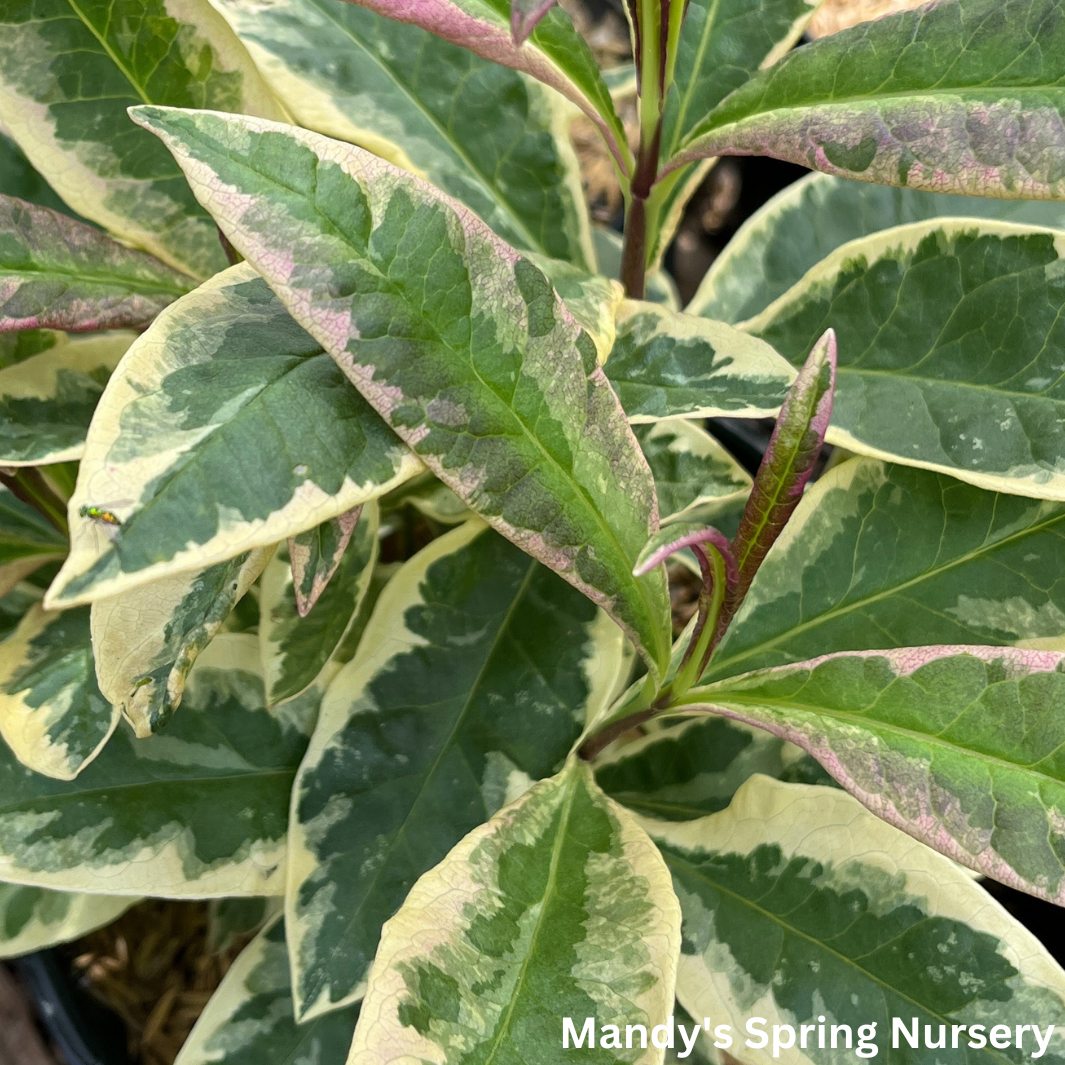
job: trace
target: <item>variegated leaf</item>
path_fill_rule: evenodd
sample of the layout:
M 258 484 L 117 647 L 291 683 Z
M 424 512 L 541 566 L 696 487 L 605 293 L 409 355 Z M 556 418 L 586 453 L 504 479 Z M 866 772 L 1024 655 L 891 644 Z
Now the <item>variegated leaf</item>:
M 109 376 L 136 337 L 132 332 L 116 331 L 84 336 L 67 337 L 62 334 L 43 334 L 56 342 L 34 355 L 0 369 L 0 466 L 26 466 L 61 462 L 81 457 L 88 428 Z
M 535 81 L 426 32 L 340 0 L 290 0 L 284 4 L 242 0 L 215 0 L 217 6 L 244 41 L 276 94 L 302 126 L 359 145 L 421 176 L 471 209 L 511 245 L 588 267 L 594 260 L 575 156 L 569 145 L 567 109 L 558 96 Z
M 0 194 L 0 333 L 45 327 L 73 331 L 145 327 L 165 307 L 193 287 L 191 279 L 149 255 L 126 248 L 92 226 L 52 210 Z
M 657 522 L 651 475 L 598 362 L 595 344 L 565 309 L 543 273 L 429 185 L 353 146 L 262 120 L 161 108 L 138 108 L 131 113 L 165 140 L 230 240 L 260 271 L 289 309 L 322 342 L 361 391 L 436 475 L 495 527 L 592 597 L 634 638 L 654 675 L 668 656 L 667 593 L 660 573 L 636 583 L 632 562 Z M 323 229 L 319 215 L 327 202 L 347 220 Z
M 1065 974 L 1042 944 L 956 865 L 867 813 L 846 793 L 754 778 L 742 787 L 729 809 L 687 824 L 649 826 L 670 870 L 684 913 L 677 997 L 693 1016 L 732 1025 L 733 1053 L 754 1065 L 807 1065 L 828 1060 L 855 1060 L 859 1040 L 893 1061 L 927 1065 L 954 1059 L 982 1065 L 1005 1061 L 1062 1060 L 1061 1024 L 1065 1019 Z M 757 1015 L 768 1038 L 763 1048 L 746 1023 Z M 896 1017 L 917 1038 L 916 1049 L 893 1029 Z M 994 1025 L 1005 1025 L 1008 1049 L 1002 1049 L 1002 1029 L 995 1030 L 998 1050 L 986 1043 Z
M 945 472 L 986 488 L 1065 500 L 1065 389 L 1057 355 L 1065 306 L 1065 234 L 995 222 L 948 219 L 889 230 L 839 248 L 744 328 L 765 340 L 795 365 L 800 363 L 813 340 L 831 324 L 839 336 L 839 384 L 828 440 L 851 450 Z
M 237 604 L 266 567 L 274 553 L 273 545 L 252 551 L 200 571 L 189 571 L 142 585 L 116 596 L 97 600 L 91 604 L 91 634 L 100 689 L 111 703 L 120 709 L 138 737 L 144 738 L 164 728 L 182 701 L 189 671 Z
M 283 891 L 289 793 L 318 706 L 312 701 L 271 712 L 266 710 L 255 636 L 223 633 L 204 651 L 189 678 L 182 710 L 165 733 L 140 741 L 122 724 L 100 756 L 72 783 L 50 780 L 20 766 L 0 747 L 0 876 L 9 881 L 69 890 L 128 895 L 187 897 L 279 894 Z
M 243 263 L 212 279 L 165 311 L 133 347 L 99 405 L 70 505 L 72 553 L 49 593 L 49 602 L 61 606 L 108 596 L 166 576 L 203 569 L 306 530 L 392 488 L 422 467 L 346 380 L 323 349 L 294 322 L 251 267 Z M 118 518 L 117 526 L 80 510 L 93 506 Z
M 281 111 L 240 42 L 206 0 L 16 0 L 0 10 L 0 119 L 31 161 L 72 208 L 124 240 L 195 276 L 206 277 L 225 267 L 227 261 L 212 221 L 193 199 L 177 167 L 154 140 L 130 124 L 125 109 L 133 104 L 152 103 L 239 111 L 281 118 Z
M 259 639 L 266 683 L 267 700 L 270 706 L 298 694 L 311 684 L 340 645 L 353 624 L 369 587 L 378 552 L 378 516 L 376 503 L 364 507 L 362 518 L 353 529 L 351 541 L 338 561 L 339 567 L 309 614 L 301 616 L 291 557 L 292 545 L 282 545 L 263 575 L 261 591 Z
M 118 707 L 112 707 L 97 686 L 89 627 L 88 611 L 84 608 L 61 613 L 44 611 L 39 605 L 30 608 L 11 637 L 0 643 L 0 734 L 20 762 L 34 772 L 60 780 L 72 780 L 99 755 L 118 722 Z
M 751 478 L 728 452 L 695 421 L 682 418 L 671 418 L 636 427 L 635 432 L 653 473 L 662 522 L 681 520 L 697 520 L 712 505 L 728 501 L 745 499 L 751 488 Z
M 359 998 L 378 943 L 382 923 L 394 914 L 419 876 L 442 859 L 457 842 L 534 782 L 558 769 L 578 737 L 586 716 L 594 716 L 608 701 L 618 684 L 622 661 L 622 634 L 579 593 L 476 520 L 434 541 L 405 565 L 385 588 L 353 661 L 332 682 L 294 793 L 287 912 L 298 1015 L 306 1018 Z
M 43 950 L 49 947 L 76 939 L 98 928 L 109 924 L 127 910 L 136 900 L 125 897 L 71 893 L 0 882 L 0 958 L 8 958 Z
M 410 480 L 381 499 L 382 520 L 408 505 L 429 519 L 443 525 L 453 525 L 463 522 L 472 516 L 472 512 L 454 493 L 431 474 L 426 472 Z
M 679 911 L 662 859 L 633 817 L 600 793 L 586 764 L 572 760 L 559 775 L 541 782 L 459 843 L 441 863 L 418 881 L 396 916 L 386 924 L 348 1059 L 349 1065 L 431 1060 L 446 1065 L 474 1060 L 559 1060 L 565 1017 L 577 1022 L 577 1032 L 590 1017 L 596 1030 L 603 1024 L 662 1024 L 673 1006 L 675 969 L 679 943 Z M 624 1056 L 635 1065 L 661 1062 L 661 1050 L 651 1047 Z M 603 1054 L 602 1061 L 621 1060 L 613 1054 Z
M 307 615 L 324 592 L 341 563 L 363 511 L 362 505 L 288 539 L 287 549 L 290 565 L 291 584 L 298 613 L 301 618 Z
M 174 1063 L 179 1065 L 341 1065 L 349 1047 L 358 1015 L 356 1005 L 298 1025 L 294 1018 L 284 920 L 274 920 L 240 954 L 213 995 Z
M 7 595 L 19 582 L 46 562 L 62 559 L 67 549 L 67 538 L 36 509 L 18 498 L 5 487 L 0 492 L 0 597 Z
M 273 924 L 282 913 L 284 901 L 278 897 L 228 897 L 212 899 L 208 905 L 207 950 L 214 955 L 227 952 L 243 939 L 258 934 L 268 924 Z M 286 957 L 286 980 L 288 966 Z
M 767 666 L 799 661 L 835 651 L 895 648 L 926 644 L 1017 644 L 1057 648 L 1065 635 L 1065 584 L 1056 575 L 1065 571 L 1065 505 L 983 491 L 943 475 L 855 458 L 830 471 L 810 488 L 760 569 L 744 603 L 716 653 L 706 678 L 721 678 Z
M 792 48 L 821 0 L 688 0 L 677 47 L 673 86 L 665 102 L 660 158 L 669 160 L 703 117 L 762 68 L 771 65 Z M 707 167 L 695 163 L 673 176 L 658 208 L 660 216 L 649 259 L 659 262 L 679 222 L 686 202 L 705 176 Z
M 626 299 L 618 314 L 616 343 L 604 369 L 631 421 L 639 423 L 677 416 L 769 417 L 776 414 L 797 371 L 768 345 L 728 325 L 670 311 L 654 304 Z
M 874 813 L 969 867 L 1019 889 L 1065 906 L 1065 762 L 1059 750 L 1065 743 L 1061 709 L 1065 701 L 1065 653 L 1014 648 L 932 646 L 883 651 L 845 652 L 731 678 L 686 693 L 679 704 L 729 716 L 766 729 L 803 747 Z
M 552 87 L 583 111 L 601 131 L 611 152 L 623 170 L 629 170 L 632 159 L 623 126 L 615 111 L 612 99 L 591 50 L 575 29 L 567 14 L 556 7 L 540 22 L 526 41 L 519 45 L 512 38 L 509 0 L 352 0 L 386 18 L 418 26 L 451 43 L 468 49 L 484 59 L 523 72 Z
M 72 217 L 78 217 L 55 192 L 47 182 L 35 169 L 15 142 L 0 129 L 0 194 L 11 196 L 64 213 Z
M 1003 198 L 1064 199 L 1065 183 L 1061 163 L 1065 149 L 1065 25 L 1061 0 L 959 0 L 937 3 L 862 24 L 799 49 L 731 94 L 691 131 L 672 165 L 719 154 L 766 154 L 836 175 L 909 188 Z
M 796 746 L 762 730 L 723 717 L 711 716 L 664 722 L 637 740 L 615 744 L 594 763 L 597 784 L 612 798 L 641 815 L 666 821 L 688 821 L 724 809 L 742 784 L 755 773 L 786 780 L 808 783 L 831 781 L 820 765 Z
M 1036 201 L 987 199 L 886 187 L 815 173 L 789 186 L 747 219 L 710 267 L 686 312 L 734 324 L 755 316 L 802 279 L 805 274 L 842 245 L 893 227 L 943 217 L 982 218 L 1050 228 L 1065 228 L 1065 204 Z

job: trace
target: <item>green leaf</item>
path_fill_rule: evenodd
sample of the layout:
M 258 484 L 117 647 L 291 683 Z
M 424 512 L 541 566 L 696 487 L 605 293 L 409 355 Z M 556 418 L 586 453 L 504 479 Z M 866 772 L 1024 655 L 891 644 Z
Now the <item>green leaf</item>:
M 0 193 L 17 198 L 79 218 L 61 199 L 42 176 L 35 170 L 18 145 L 5 134 L 0 131 Z
M 255 636 L 224 633 L 212 642 L 189 677 L 182 710 L 164 734 L 137 741 L 128 727 L 120 727 L 100 756 L 72 783 L 50 780 L 20 766 L 5 749 L 0 749 L 0 878 L 66 890 L 171 897 L 280 894 L 283 889 L 289 794 L 317 706 L 286 704 L 285 713 L 266 711 Z
M 677 47 L 674 83 L 666 99 L 660 157 L 669 160 L 704 116 L 761 69 L 774 63 L 794 46 L 822 0 L 688 0 Z M 693 164 L 674 176 L 661 203 L 659 227 L 648 258 L 659 262 L 682 216 L 685 204 L 707 173 L 706 165 Z
M 838 1053 L 817 1050 L 821 1022 L 830 1047 L 832 1025 L 848 1025 L 855 1048 L 863 1025 L 876 1024 L 863 1034 L 891 1060 L 926 1065 L 953 1059 L 979 1065 L 1030 1060 L 1038 1046 L 1031 1030 L 1023 1031 L 1023 1051 L 985 1046 L 992 1025 L 1004 1024 L 1013 1042 L 1015 1020 L 1040 1025 L 1040 1039 L 1065 1019 L 1065 976 L 1044 946 L 958 867 L 862 810 L 852 798 L 838 791 L 782 784 L 757 776 L 742 787 L 728 810 L 684 825 L 652 827 L 672 876 L 684 917 L 676 996 L 693 1016 L 732 1025 L 733 1050 L 748 1055 L 741 1040 L 754 1038 L 745 1027 L 753 1013 L 763 1018 L 770 1045 L 752 1059 L 771 1061 L 774 1025 L 807 1026 L 807 1046 L 781 1052 L 797 1065 L 852 1057 L 845 1030 L 837 1032 Z M 891 1030 L 896 1016 L 910 1033 L 917 1022 L 921 1047 L 913 1050 Z M 983 1025 L 984 1049 L 969 1049 L 972 1025 Z M 924 1046 L 925 1024 L 936 1043 L 946 1027 L 945 1051 Z M 1060 1036 L 1056 1037 L 1047 1061 L 1060 1057 Z
M 55 344 L 29 357 L 0 369 L 0 465 L 27 466 L 61 462 L 81 458 L 88 428 L 110 374 L 136 337 L 133 332 L 114 332 L 69 337 L 54 333 Z
M 161 310 L 193 287 L 190 279 L 149 255 L 126 248 L 91 226 L 60 213 L 0 194 L 0 331 L 14 331 L 46 327 L 74 331 L 146 327 Z
M 259 548 L 203 570 L 177 574 L 132 589 L 117 596 L 97 600 L 91 604 L 91 628 L 100 688 L 107 699 L 120 709 L 138 737 L 144 738 L 166 727 L 182 700 L 189 671 L 243 596 L 266 567 L 274 553 L 274 545 Z
M 673 164 L 726 153 L 770 155 L 839 176 L 918 189 L 1004 198 L 1065 199 L 1065 176 L 1059 163 L 1065 143 L 1065 32 L 1061 0 L 958 0 L 882 18 L 818 40 L 796 51 L 731 94 L 690 132 Z
M 747 597 L 711 663 L 707 678 L 720 678 L 768 666 L 795 662 L 835 651 L 906 647 L 921 644 L 1017 644 L 1055 648 L 1065 634 L 1065 587 L 1046 576 L 1065 570 L 1065 506 L 983 491 L 946 476 L 860 458 L 836 467 L 811 487 L 759 571 Z
M 136 900 L 122 897 L 63 892 L 0 882 L 0 958 L 8 958 L 35 952 L 76 939 L 98 928 L 109 924 L 123 914 Z
M 723 717 L 711 716 L 666 723 L 632 742 L 612 746 L 594 764 L 597 784 L 612 798 L 641 815 L 667 821 L 687 821 L 725 809 L 741 784 L 755 773 L 777 778 L 807 780 L 814 776 L 830 780 L 817 763 L 792 744 L 766 732 Z
M 715 504 L 732 500 L 745 499 L 751 488 L 751 478 L 728 452 L 696 422 L 682 418 L 671 418 L 635 427 L 635 432 L 653 473 L 662 521 L 695 520 Z
M 174 1065 L 320 1065 L 341 1065 L 350 1045 L 359 1010 L 356 1005 L 303 1024 L 296 1024 L 293 1011 L 284 920 L 275 920 L 250 943 L 231 966 L 178 1055 Z
M 1065 500 L 1065 388 L 1057 357 L 1065 299 L 1065 236 L 1060 232 L 969 220 L 935 220 L 873 235 L 838 249 L 744 328 L 765 340 L 797 366 L 817 336 L 832 324 L 839 338 L 839 384 L 828 441 L 854 451 L 945 472 L 985 488 Z
M 410 4 L 402 0 L 355 0 L 358 4 L 387 18 L 418 26 L 451 43 L 468 49 L 484 59 L 528 74 L 556 90 L 583 111 L 602 133 L 614 157 L 624 170 L 630 170 L 632 159 L 623 126 L 615 111 L 611 97 L 593 54 L 566 14 L 557 8 L 549 12 L 523 44 L 515 44 L 510 27 L 511 0 L 436 0 L 429 4 Z
M 0 11 L 0 120 L 38 170 L 72 208 L 134 246 L 145 249 L 172 266 L 199 277 L 209 276 L 227 265 L 216 228 L 192 196 L 177 167 L 155 141 L 131 125 L 125 112 L 129 105 L 151 103 L 241 111 L 280 118 L 283 114 L 234 33 L 205 0 L 17 0 Z
M 381 499 L 382 516 L 391 516 L 408 505 L 429 519 L 443 525 L 454 525 L 470 518 L 473 514 L 456 495 L 431 474 L 426 472 L 410 480 Z
M 576 159 L 568 141 L 568 110 L 558 96 L 536 81 L 423 31 L 340 0 L 295 0 L 284 5 L 261 5 L 245 0 L 222 0 L 219 7 L 247 46 L 270 85 L 300 125 L 361 146 L 422 177 L 466 205 L 511 245 L 588 267 L 594 260 Z
M 88 611 L 84 608 L 63 613 L 47 612 L 37 605 L 28 610 L 13 635 L 0 644 L 0 733 L 19 762 L 35 772 L 60 780 L 73 780 L 98 756 L 118 723 L 118 708 L 110 705 L 98 687 L 90 638 Z
M 166 310 L 132 348 L 97 411 L 70 507 L 72 553 L 49 593 L 49 603 L 61 606 L 106 597 L 173 574 L 205 569 L 253 549 L 293 536 L 384 492 L 421 470 L 421 465 L 346 380 L 323 349 L 295 323 L 249 265 L 242 264 L 215 277 Z M 112 526 L 79 511 L 88 506 L 112 513 L 121 524 Z
M 620 278 L 623 249 L 623 235 L 601 225 L 593 225 L 592 232 L 599 272 L 615 280 Z M 645 280 L 645 299 L 673 311 L 679 311 L 681 306 L 679 293 L 672 277 L 664 269 L 651 267 L 647 272 Z
M 294 792 L 287 911 L 299 1017 L 313 1016 L 360 997 L 383 923 L 396 912 L 418 877 L 444 858 L 456 843 L 535 781 L 558 770 L 586 721 L 607 704 L 621 678 L 622 634 L 581 594 L 476 520 L 432 542 L 399 571 L 382 593 L 356 655 L 331 684 Z
M 303 618 L 309 613 L 329 584 L 341 563 L 363 511 L 361 505 L 287 540 L 287 553 L 289 558 L 291 584 L 298 615 Z
M 256 266 L 300 322 L 316 335 L 360 390 L 436 475 L 491 524 L 592 597 L 633 637 L 654 675 L 668 656 L 668 597 L 661 575 L 636 583 L 631 565 L 656 522 L 651 475 L 598 362 L 594 342 L 567 312 L 540 270 L 423 182 L 353 146 L 261 120 L 157 108 L 138 108 L 135 119 L 163 136 L 233 244 Z
M 66 537 L 33 507 L 19 499 L 5 487 L 0 492 L 0 597 L 7 595 L 19 582 L 46 562 L 61 559 L 65 554 L 67 547 Z
M 733 324 L 755 316 L 802 279 L 806 273 L 844 244 L 889 228 L 941 217 L 983 218 L 1053 228 L 1065 228 L 1065 204 L 1032 201 L 985 199 L 886 187 L 819 174 L 811 174 L 788 187 L 748 218 L 714 261 L 686 311 Z
M 933 646 L 884 651 L 842 652 L 801 663 L 733 677 L 687 693 L 681 701 L 687 710 L 696 707 L 745 721 L 798 744 L 817 758 L 830 774 L 877 815 L 969 867 L 1019 889 L 1065 906 L 1065 762 L 1060 753 L 1065 737 L 1060 710 L 1065 697 L 1065 654 L 1014 648 Z
M 368 590 L 378 553 L 378 517 L 376 504 L 367 504 L 362 518 L 352 530 L 353 537 L 339 561 L 339 566 L 308 616 L 300 616 L 292 564 L 292 541 L 281 547 L 263 575 L 261 592 L 259 640 L 266 681 L 267 700 L 270 706 L 298 694 L 312 683 L 342 642 L 353 624 Z
M 361 1065 L 412 1060 L 441 1062 L 558 1060 L 565 1016 L 576 1021 L 578 1031 L 589 1016 L 594 1024 L 643 1023 L 648 1031 L 665 1020 L 674 1002 L 674 971 L 679 944 L 679 912 L 662 859 L 633 817 L 601 794 L 585 764 L 572 760 L 560 774 L 539 784 L 460 842 L 440 865 L 421 878 L 383 932 L 348 1062 Z M 589 1065 L 613 1065 L 621 1058 L 610 1051 L 584 1049 L 578 1057 Z M 661 1061 L 659 1049 L 625 1055 L 637 1065 Z
M 631 421 L 648 422 L 679 415 L 694 417 L 774 417 L 797 372 L 768 345 L 728 325 L 670 311 L 655 304 L 626 300 L 618 314 L 616 343 L 604 369 Z
M 282 914 L 283 902 L 282 898 L 258 897 L 229 897 L 209 900 L 208 909 L 207 950 L 214 955 L 228 952 L 242 939 L 256 934 Z

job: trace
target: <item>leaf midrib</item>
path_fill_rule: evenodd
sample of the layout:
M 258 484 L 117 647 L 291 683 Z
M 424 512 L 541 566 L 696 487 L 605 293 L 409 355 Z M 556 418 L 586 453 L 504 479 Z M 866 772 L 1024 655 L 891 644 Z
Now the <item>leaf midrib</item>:
M 152 294 L 157 293 L 179 297 L 188 293 L 190 288 L 176 285 L 168 285 L 163 282 L 145 282 L 140 279 L 121 274 L 90 274 L 71 269 L 30 266 L 21 266 L 10 267 L 0 262 L 0 276 L 51 279 L 64 279 L 74 283 L 80 283 L 88 285 L 102 285 L 125 286 L 131 290 L 130 294 Z
M 76 0 L 67 0 L 69 6 L 86 28 L 98 42 L 108 57 L 136 92 L 144 104 L 152 104 L 156 102 L 148 97 L 132 73 L 124 64 L 105 38 L 92 23 L 83 11 L 79 7 Z

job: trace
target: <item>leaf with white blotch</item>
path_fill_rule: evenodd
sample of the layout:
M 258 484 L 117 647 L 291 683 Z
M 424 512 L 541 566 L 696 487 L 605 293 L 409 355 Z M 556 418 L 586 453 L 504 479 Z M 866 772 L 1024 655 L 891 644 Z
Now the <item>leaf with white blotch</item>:
M 54 335 L 55 343 L 36 354 L 0 369 L 0 465 L 13 466 L 41 465 L 81 458 L 88 429 L 109 377 L 137 335 L 131 332 L 116 331 L 80 336 Z
M 209 900 L 208 905 L 206 950 L 215 955 L 228 952 L 241 940 L 257 934 L 269 923 L 273 923 L 283 912 L 283 900 L 279 897 L 228 897 Z
M 720 154 L 764 154 L 844 177 L 932 191 L 1004 198 L 1065 199 L 1065 177 L 1060 166 L 1065 146 L 1065 29 L 1062 0 L 960 0 L 936 3 L 862 24 L 804 46 L 739 88 L 701 120 L 684 141 L 672 165 Z
M 844 244 L 895 227 L 942 217 L 979 218 L 1059 229 L 1065 228 L 1065 204 L 1036 201 L 987 199 L 886 187 L 815 173 L 789 186 L 747 219 L 710 267 L 686 312 L 735 324 L 755 316 L 802 279 L 806 273 Z
M 289 795 L 317 708 L 313 701 L 296 706 L 291 702 L 274 712 L 266 710 L 255 636 L 223 633 L 205 650 L 188 679 L 182 710 L 163 734 L 139 741 L 122 723 L 100 755 L 73 783 L 50 780 L 20 766 L 5 748 L 0 748 L 0 876 L 5 880 L 67 890 L 170 897 L 280 894 L 283 890 Z
M 23 885 L 0 883 L 0 959 L 32 953 L 79 938 L 89 932 L 109 924 L 123 914 L 137 900 L 118 896 L 96 895 L 56 891 Z
M 76 331 L 146 327 L 163 308 L 194 287 L 191 279 L 145 253 L 126 248 L 92 226 L 52 210 L 0 194 L 0 332 L 47 328 Z
M 274 546 L 259 548 L 203 570 L 182 573 L 139 586 L 121 594 L 94 601 L 91 606 L 92 643 L 97 662 L 96 671 L 101 691 L 124 715 L 138 737 L 144 738 L 166 727 L 182 700 L 189 671 L 243 596 L 266 567 L 274 553 Z
M 0 598 L 8 593 L 27 576 L 46 562 L 61 559 L 67 551 L 67 538 L 35 508 L 19 499 L 6 488 L 0 488 Z
M 382 923 L 394 914 L 419 876 L 445 857 L 451 847 L 537 779 L 556 771 L 591 718 L 612 696 L 622 664 L 622 635 L 591 603 L 554 574 L 475 520 L 432 542 L 401 569 L 381 594 L 355 657 L 334 679 L 323 701 L 320 722 L 294 788 L 287 912 L 299 1016 L 307 1018 L 358 998 L 378 944 Z
M 699 121 L 725 98 L 763 68 L 774 63 L 794 46 L 822 0 L 688 0 L 678 40 L 673 85 L 665 101 L 660 158 L 669 160 Z M 684 207 L 706 174 L 706 166 L 695 162 L 674 175 L 659 207 L 660 221 L 653 235 L 648 258 L 653 262 L 660 261 L 682 217 Z
M 626 300 L 618 313 L 616 342 L 604 369 L 631 421 L 639 423 L 677 416 L 700 417 L 774 417 L 796 375 L 796 370 L 767 344 L 734 327 L 683 313 L 675 313 L 651 303 Z
M 839 652 L 813 660 L 732 677 L 686 693 L 679 702 L 683 709 L 720 713 L 768 730 L 802 747 L 874 813 L 967 866 L 1019 889 L 1065 906 L 1065 760 L 1060 753 L 1065 740 L 1060 710 L 1065 698 L 1065 653 L 1047 651 L 957 645 L 902 648 L 891 651 Z
M 740 786 L 754 773 L 800 782 L 831 781 L 818 764 L 797 747 L 769 733 L 723 717 L 711 716 L 666 722 L 635 741 L 613 745 L 594 764 L 597 784 L 613 799 L 641 815 L 667 821 L 687 821 L 725 809 Z
M 130 125 L 125 111 L 130 105 L 147 103 L 241 111 L 281 118 L 283 114 L 241 43 L 206 0 L 126 0 L 118 10 L 110 0 L 37 0 L 33 3 L 7 3 L 0 13 L 0 120 L 35 166 L 72 208 L 127 242 L 196 277 L 208 277 L 227 264 L 214 224 L 193 198 L 178 169 L 156 142 Z
M 1065 1022 L 1065 974 L 1044 946 L 961 868 L 876 818 L 843 792 L 753 778 L 742 787 L 728 810 L 685 824 L 648 826 L 670 870 L 683 912 L 682 950 L 678 968 L 677 997 L 693 1016 L 714 1018 L 742 1032 L 749 1016 L 760 1015 L 771 1038 L 774 1025 L 807 1026 L 817 1039 L 817 1024 L 827 1017 L 824 1033 L 841 1024 L 838 1055 L 797 1047 L 772 1058 L 772 1044 L 760 1051 L 743 1048 L 743 1058 L 757 1065 L 783 1060 L 795 1065 L 851 1058 L 861 1025 L 876 1024 L 872 1044 L 886 1051 L 888 1061 L 930 1065 L 950 1059 L 983 1065 L 1039 1057 L 1032 1030 L 1022 1031 L 1024 1051 L 986 1047 L 990 1027 L 1004 1023 L 1012 1043 L 1015 1020 L 1038 1025 L 1050 1048 L 1043 1061 L 1062 1061 L 1062 1037 L 1046 1030 Z M 925 1039 L 913 1050 L 891 1032 L 895 1017 L 933 1042 L 959 1049 L 937 1052 Z M 969 1049 L 969 1026 L 981 1025 L 986 1049 Z
M 136 342 L 100 402 L 70 504 L 72 553 L 49 593 L 49 605 L 64 606 L 108 596 L 175 573 L 200 570 L 299 533 L 383 493 L 421 469 L 421 465 L 349 383 L 323 349 L 295 323 L 251 267 L 243 263 L 210 280 L 166 310 Z M 110 511 L 122 524 L 108 528 L 79 512 L 86 505 Z
M 840 359 L 838 392 L 828 440 L 849 450 L 942 471 L 986 488 L 1065 500 L 1065 389 L 1057 358 L 1065 309 L 1065 236 L 1061 232 L 995 223 L 949 218 L 878 233 L 841 247 L 743 328 L 765 340 L 795 365 L 829 323 L 838 332 Z
M 1065 584 L 1056 575 L 1065 572 L 1065 505 L 984 491 L 943 475 L 868 459 L 853 459 L 824 474 L 807 492 L 757 574 L 744 603 L 709 666 L 707 680 L 806 659 L 835 651 L 897 648 L 923 644 L 1016 644 L 1057 649 L 1065 634 Z
M 583 111 L 603 135 L 611 154 L 624 170 L 631 169 L 632 158 L 623 126 L 593 54 L 564 11 L 556 7 L 536 26 L 528 40 L 519 45 L 513 39 L 510 21 L 510 0 L 434 0 L 428 3 L 411 3 L 407 0 L 353 0 L 359 4 L 389 19 L 416 25 L 448 42 L 470 50 L 482 58 L 529 75 L 556 90 Z
M 637 425 L 634 430 L 653 473 L 662 522 L 681 520 L 693 520 L 713 504 L 746 498 L 752 483 L 751 478 L 728 452 L 695 421 L 682 418 L 670 418 L 644 425 Z
M 20 762 L 33 771 L 58 780 L 73 780 L 98 756 L 118 723 L 118 710 L 102 695 L 97 683 L 89 627 L 88 609 L 83 608 L 61 613 L 44 611 L 38 604 L 28 611 L 11 637 L 0 643 L 0 734 Z
M 291 583 L 299 616 L 304 617 L 309 613 L 328 585 L 339 566 L 361 516 L 364 507 L 359 506 L 287 540 L 287 550 L 290 566 Z
M 292 0 L 284 4 L 264 4 L 251 0 L 215 0 L 216 5 L 246 44 L 276 94 L 301 126 L 359 145 L 424 178 L 474 211 L 500 236 L 516 247 L 589 267 L 593 259 L 577 164 L 569 142 L 567 109 L 558 96 L 535 81 L 426 32 L 340 0 Z
M 356 147 L 300 130 L 251 118 L 144 107 L 130 113 L 166 141 L 230 241 L 259 271 L 301 323 L 319 339 L 353 382 L 432 471 L 493 526 L 583 590 L 630 634 L 654 675 L 668 658 L 668 597 L 662 575 L 635 582 L 631 565 L 657 522 L 651 474 L 598 363 L 595 343 L 568 313 L 543 272 L 429 185 Z M 336 211 L 343 221 L 322 225 L 322 210 Z
M 373 1065 L 428 1060 L 448 1065 L 475 1060 L 528 1061 L 558 1056 L 564 1017 L 601 1024 L 643 1024 L 648 1031 L 664 1021 L 674 1003 L 675 964 L 679 947 L 679 909 L 660 855 L 632 816 L 598 790 L 587 765 L 574 759 L 559 775 L 541 782 L 466 837 L 414 886 L 399 912 L 385 925 L 348 1060 L 349 1065 Z M 660 1063 L 661 1051 L 650 1047 L 625 1056 L 634 1065 Z M 585 1051 L 581 1058 L 615 1063 L 619 1055 Z
M 299 610 L 291 557 L 291 546 L 282 545 L 263 575 L 261 587 L 259 639 L 266 683 L 267 700 L 270 706 L 298 694 L 312 683 L 341 643 L 352 625 L 368 590 L 378 552 L 378 516 L 376 503 L 364 507 L 362 518 L 353 529 L 351 541 L 339 560 L 339 566 L 309 614 L 302 616 Z
M 273 920 L 240 954 L 213 995 L 175 1061 L 175 1065 L 317 1065 L 341 1065 L 348 1050 L 359 1011 L 358 1006 L 351 1006 L 298 1025 L 294 1018 L 284 920 Z

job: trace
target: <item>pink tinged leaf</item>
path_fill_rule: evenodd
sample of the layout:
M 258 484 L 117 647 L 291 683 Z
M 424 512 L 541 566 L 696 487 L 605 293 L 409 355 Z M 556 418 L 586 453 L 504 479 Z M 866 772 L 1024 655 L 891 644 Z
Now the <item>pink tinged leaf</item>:
M 195 286 L 193 280 L 145 253 L 125 247 L 94 227 L 55 211 L 13 197 L 0 195 L 0 333 L 45 328 L 76 332 L 121 328 L 143 328 L 150 324 L 160 311 Z
M 336 571 L 349 544 L 362 512 L 362 505 L 287 540 L 296 606 L 300 617 L 307 616 L 326 588 Z
M 730 587 L 738 580 L 738 571 L 731 545 L 725 535 L 715 528 L 692 523 L 681 522 L 665 526 L 649 540 L 637 559 L 633 572 L 638 577 L 645 575 L 674 554 L 690 548 L 698 557 L 705 554 L 704 544 L 716 548 L 725 561 L 727 577 Z
M 556 0 L 511 0 L 511 32 L 515 44 L 520 45 L 525 42 L 536 26 L 551 7 L 555 5 Z
M 837 345 L 835 333 L 830 328 L 816 344 L 786 397 L 755 480 L 732 546 L 738 567 L 737 581 L 727 601 L 719 622 L 719 638 L 746 595 L 759 567 L 800 501 L 820 453 L 831 416 L 836 379 Z

